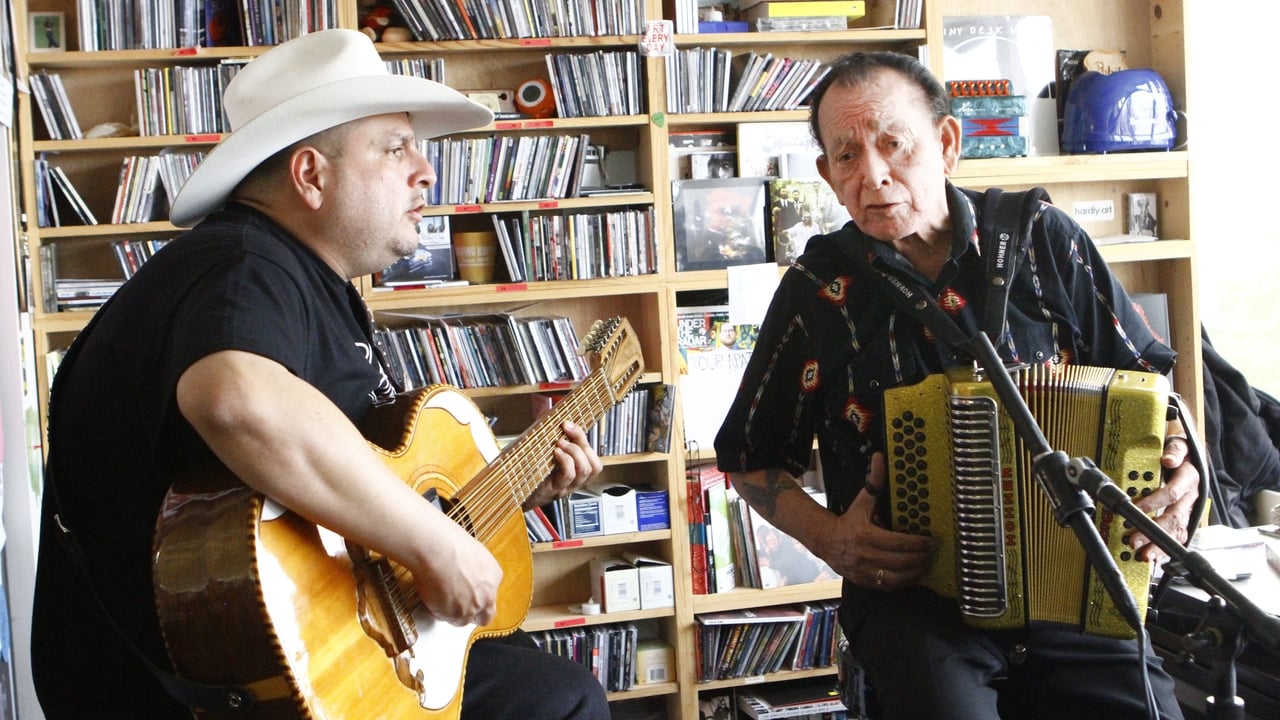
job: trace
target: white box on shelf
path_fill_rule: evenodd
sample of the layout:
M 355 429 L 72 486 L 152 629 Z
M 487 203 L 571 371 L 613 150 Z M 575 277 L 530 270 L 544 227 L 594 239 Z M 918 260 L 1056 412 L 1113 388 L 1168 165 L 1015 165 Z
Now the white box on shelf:
M 622 557 L 608 556 L 591 559 L 590 572 L 593 601 L 599 604 L 602 612 L 617 612 L 640 609 L 639 577 L 637 568 Z
M 600 506 L 600 522 L 603 534 L 633 533 L 638 531 L 636 492 L 633 487 L 623 484 L 609 484 L 592 489 L 599 494 Z
M 627 552 L 622 556 L 635 567 L 638 573 L 640 609 L 651 609 L 674 606 L 673 569 L 671 564 L 657 558 L 648 557 L 632 552 Z
M 663 640 L 658 639 L 642 640 L 637 644 L 635 665 L 636 669 L 636 683 L 641 685 L 655 683 L 670 682 L 674 680 L 674 671 L 675 665 L 673 648 Z

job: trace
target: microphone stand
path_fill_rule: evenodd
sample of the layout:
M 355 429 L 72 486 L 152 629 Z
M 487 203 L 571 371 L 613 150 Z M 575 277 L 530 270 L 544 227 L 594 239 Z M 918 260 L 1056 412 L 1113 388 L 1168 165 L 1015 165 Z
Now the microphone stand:
M 1242 648 L 1241 630 L 1247 628 L 1249 634 L 1272 653 L 1280 655 L 1280 620 L 1263 611 L 1214 570 L 1210 562 L 1197 552 L 1188 550 L 1131 501 L 1127 494 L 1088 458 L 1069 458 L 1064 452 L 1052 450 L 987 335 L 980 332 L 963 345 L 984 367 L 1000 400 L 1013 423 L 1018 436 L 1031 451 L 1033 461 L 1032 474 L 1047 495 L 1059 525 L 1072 528 L 1093 567 L 1122 616 L 1142 638 L 1145 621 L 1114 560 L 1093 523 L 1094 498 L 1131 524 L 1172 559 L 1166 569 L 1184 576 L 1213 597 L 1206 622 L 1183 642 L 1188 651 L 1213 647 L 1224 649 L 1227 663 L 1231 663 Z M 1216 696 L 1209 697 L 1210 718 L 1243 720 L 1243 703 L 1235 694 L 1235 671 L 1232 663 L 1220 675 Z
M 1127 495 L 1087 458 L 1078 458 L 1071 461 L 1067 469 L 1068 480 L 1074 485 L 1082 488 L 1145 535 L 1172 559 L 1165 566 L 1166 572 L 1180 575 L 1210 595 L 1204 618 L 1196 631 L 1183 637 L 1183 649 L 1189 656 L 1200 650 L 1218 663 L 1215 692 L 1208 698 L 1208 718 L 1227 720 L 1244 720 L 1244 703 L 1236 694 L 1235 658 L 1244 650 L 1244 632 L 1273 654 L 1280 657 L 1280 619 L 1265 612 L 1215 570 L 1210 562 L 1198 552 L 1187 549 L 1136 506 Z

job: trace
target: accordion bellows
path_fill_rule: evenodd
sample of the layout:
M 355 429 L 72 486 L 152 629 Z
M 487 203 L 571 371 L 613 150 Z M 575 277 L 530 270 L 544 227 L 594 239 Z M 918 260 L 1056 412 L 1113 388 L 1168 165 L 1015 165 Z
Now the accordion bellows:
M 1057 523 L 1049 500 L 1032 477 L 1032 460 L 988 379 L 970 369 L 932 375 L 917 384 L 885 392 L 886 443 L 891 524 L 894 530 L 934 536 L 939 546 L 924 584 L 941 595 L 956 598 L 967 624 L 990 629 L 1019 629 L 1041 622 L 1070 626 L 1089 634 L 1123 638 L 1135 636 L 1091 568 L 1073 531 Z M 1168 408 L 1169 380 L 1158 374 L 1096 367 L 1036 365 L 1017 370 L 1013 378 L 1051 448 L 1073 457 L 1088 457 L 1134 500 L 1157 489 L 1161 481 L 1160 463 Z M 1093 520 L 1145 616 L 1151 572 L 1150 564 L 1133 557 L 1124 520 L 1100 506 Z

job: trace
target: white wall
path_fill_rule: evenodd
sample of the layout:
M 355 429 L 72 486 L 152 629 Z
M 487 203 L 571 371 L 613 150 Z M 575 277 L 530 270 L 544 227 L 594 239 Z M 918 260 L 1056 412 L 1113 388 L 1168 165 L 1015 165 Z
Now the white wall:
M 29 656 L 30 633 L 39 512 L 37 498 L 33 485 L 38 469 L 39 437 L 34 448 L 27 432 L 28 409 L 34 415 L 33 399 L 24 395 L 23 375 L 17 343 L 7 338 L 18 338 L 21 331 L 18 309 L 18 294 L 14 253 L 5 248 L 0 254 L 0 337 L 5 338 L 0 355 L 0 423 L 3 442 L 0 446 L 0 467 L 2 471 L 3 535 L 6 569 L 5 579 L 11 625 L 12 661 L 18 717 L 24 720 L 40 720 L 43 716 L 38 706 L 32 683 Z M 12 202 L 0 201 L 0 227 L 5 237 L 13 226 Z M 6 168 L 0 172 L 0 199 L 14 197 L 13 179 Z M 0 135 L 0 153 L 7 158 L 11 150 L 6 136 Z M 34 470 L 30 464 L 36 457 Z
M 1275 90 L 1269 79 L 1274 71 L 1277 34 L 1280 30 L 1280 4 L 1249 2 L 1244 23 L 1240 12 L 1223 11 L 1232 4 L 1187 0 L 1187 13 L 1194 19 L 1189 70 L 1192 168 L 1196 206 L 1198 276 L 1203 323 L 1215 348 L 1257 387 L 1280 396 L 1280 365 L 1275 356 L 1280 340 L 1280 224 L 1277 172 L 1280 168 L 1280 147 L 1274 129 Z

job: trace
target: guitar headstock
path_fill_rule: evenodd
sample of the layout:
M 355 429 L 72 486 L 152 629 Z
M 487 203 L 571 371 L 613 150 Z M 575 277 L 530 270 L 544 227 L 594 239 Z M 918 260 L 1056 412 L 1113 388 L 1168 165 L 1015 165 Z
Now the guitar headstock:
M 603 374 L 616 402 L 636 384 L 644 370 L 644 363 L 639 342 L 626 317 L 616 316 L 608 319 L 597 320 L 580 342 L 581 352 L 588 360 L 591 367 Z

